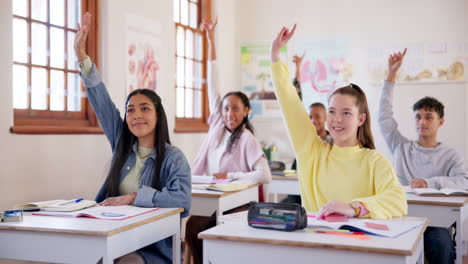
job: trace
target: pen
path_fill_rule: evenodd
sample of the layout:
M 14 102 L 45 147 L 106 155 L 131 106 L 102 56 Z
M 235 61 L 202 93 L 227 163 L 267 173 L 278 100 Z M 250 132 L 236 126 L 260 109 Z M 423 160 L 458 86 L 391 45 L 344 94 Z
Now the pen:
M 61 204 L 58 205 L 61 205 L 59 206 L 68 204 L 73 203 L 77 203 L 85 199 L 81 198 L 78 198 L 80 199 L 76 199 L 69 201 L 65 202 Z

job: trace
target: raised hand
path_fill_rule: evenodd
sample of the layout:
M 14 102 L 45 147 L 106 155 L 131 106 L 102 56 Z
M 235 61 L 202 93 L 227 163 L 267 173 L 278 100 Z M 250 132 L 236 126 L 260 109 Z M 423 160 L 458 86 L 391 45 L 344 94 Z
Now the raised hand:
M 294 34 L 296 29 L 296 23 L 290 31 L 287 27 L 283 27 L 274 40 L 272 44 L 271 53 L 271 58 L 273 63 L 280 61 L 280 49 L 284 47 Z
M 206 36 L 209 42 L 210 40 L 210 42 L 214 41 L 214 34 L 216 26 L 218 22 L 218 18 L 216 16 L 216 19 L 214 23 L 209 19 L 205 18 L 203 20 L 202 27 L 205 31 Z
M 396 78 L 397 73 L 402 64 L 407 51 L 406 47 L 403 52 L 398 52 L 390 55 L 388 61 L 388 74 L 387 81 L 389 81 L 394 82 Z
M 82 20 L 82 25 L 78 24 L 78 30 L 75 37 L 74 48 L 79 62 L 83 61 L 88 56 L 86 53 L 86 44 L 87 36 L 91 27 L 91 14 L 88 12 L 83 15 Z
M 296 65 L 296 66 L 300 67 L 305 56 L 305 51 L 304 54 L 300 57 L 296 55 L 293 56 L 293 61 Z

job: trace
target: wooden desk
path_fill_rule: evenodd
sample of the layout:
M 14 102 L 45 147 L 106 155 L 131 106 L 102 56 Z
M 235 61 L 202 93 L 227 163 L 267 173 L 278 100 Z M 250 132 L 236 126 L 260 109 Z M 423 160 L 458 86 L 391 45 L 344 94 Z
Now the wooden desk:
M 277 195 L 280 194 L 296 195 L 300 195 L 300 190 L 298 182 L 298 178 L 296 174 L 295 176 L 272 176 L 272 180 L 269 186 L 269 193 L 273 193 L 273 201 L 278 203 L 278 199 Z
M 25 215 L 23 222 L 13 223 L 0 222 L 0 258 L 35 261 L 59 263 L 89 263 L 96 264 L 102 257 L 104 264 L 112 264 L 114 259 L 139 249 L 143 247 L 168 237 L 172 237 L 173 255 L 173 263 L 180 264 L 180 213 L 184 210 L 180 208 L 160 208 L 158 210 L 124 220 L 103 220 L 87 218 L 77 218 Z
M 468 197 L 438 197 L 420 196 L 411 193 L 407 193 L 408 209 L 408 216 L 428 217 L 429 221 L 429 226 L 442 227 L 448 228 L 449 227 L 456 223 L 456 232 L 455 239 L 457 247 L 456 248 L 456 263 L 461 264 L 462 262 L 463 249 L 462 244 L 462 237 L 464 232 L 463 227 L 463 223 L 468 217 Z
M 250 185 L 247 189 L 239 191 L 231 192 L 220 192 L 208 190 L 203 190 L 192 188 L 192 196 L 191 215 L 206 216 L 211 216 L 216 210 L 217 219 L 226 211 L 248 203 L 251 201 L 255 201 L 258 202 L 258 184 L 253 184 L 255 185 Z
M 204 239 L 204 263 L 223 263 L 227 264 L 234 263 L 324 263 L 330 264 L 335 263 L 373 263 L 386 264 L 403 263 L 407 264 L 414 263 L 424 264 L 423 243 L 423 235 L 428 222 L 426 218 L 402 217 L 394 221 L 424 221 L 424 224 L 395 238 L 388 238 L 376 236 L 371 236 L 371 240 L 363 240 L 326 234 L 309 233 L 304 230 L 290 232 L 258 229 L 247 226 L 247 220 L 243 223 L 227 222 L 200 233 L 199 237 Z

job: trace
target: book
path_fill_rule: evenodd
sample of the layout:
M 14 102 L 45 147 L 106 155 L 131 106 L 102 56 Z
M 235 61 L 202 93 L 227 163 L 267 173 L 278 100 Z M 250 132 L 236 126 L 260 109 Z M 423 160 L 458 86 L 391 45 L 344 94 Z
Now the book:
M 437 196 L 441 195 L 450 196 L 468 196 L 468 190 L 462 189 L 444 188 L 440 189 L 430 188 L 412 188 L 409 192 L 415 193 L 415 194 L 423 196 L 432 196 L 437 195 Z
M 208 190 L 218 191 L 225 192 L 230 192 L 243 190 L 248 188 L 250 186 L 247 184 L 230 183 L 228 184 L 219 184 L 209 185 L 205 188 Z
M 357 232 L 362 232 L 368 234 L 375 235 L 392 238 L 396 237 L 409 231 L 425 223 L 421 221 L 410 221 L 388 220 L 374 220 L 370 219 L 348 218 L 347 217 L 346 222 L 330 222 L 326 220 L 322 219 L 316 219 L 315 216 L 308 215 L 308 220 L 307 227 L 321 230 L 325 229 L 329 229 L 330 231 L 339 230 L 339 231 L 346 230 Z
M 116 206 L 98 206 L 93 207 L 72 212 L 45 211 L 41 211 L 32 213 L 34 215 L 48 216 L 69 217 L 85 217 L 97 219 L 112 220 L 122 220 L 126 219 L 147 213 L 160 209 L 158 208 L 148 208 L 132 206 L 128 205 Z
M 96 205 L 96 202 L 91 200 L 77 199 L 71 200 L 56 200 L 37 202 L 21 205 L 15 205 L 14 208 L 19 210 L 28 211 L 36 211 L 40 210 L 47 211 L 65 211 L 65 212 L 78 210 Z
M 207 184 L 212 183 L 215 179 L 216 181 L 216 177 L 212 176 L 204 176 L 192 175 L 192 184 Z

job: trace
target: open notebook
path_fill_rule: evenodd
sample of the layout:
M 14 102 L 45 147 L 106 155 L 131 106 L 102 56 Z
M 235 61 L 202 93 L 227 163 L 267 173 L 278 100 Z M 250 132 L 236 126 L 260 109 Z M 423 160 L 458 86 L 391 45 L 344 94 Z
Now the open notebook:
M 377 235 L 392 238 L 396 237 L 413 229 L 424 224 L 424 222 L 420 221 L 411 221 L 389 220 L 373 220 L 369 219 L 347 218 L 347 222 L 329 222 L 325 220 L 320 219 L 316 219 L 313 217 L 308 216 L 307 228 L 320 228 L 334 230 L 342 229 L 351 231 L 362 232 L 373 235 Z
M 441 195 L 452 196 L 468 196 L 468 190 L 464 189 L 443 188 L 442 189 L 428 188 L 412 188 L 408 186 L 404 186 L 405 190 L 408 193 L 414 193 L 418 195 L 425 196 L 437 196 Z
M 70 217 L 86 217 L 98 219 L 113 220 L 121 220 L 129 218 L 150 212 L 160 209 L 158 208 L 146 208 L 127 205 L 123 205 L 121 206 L 97 206 L 73 212 L 56 212 L 46 211 L 34 212 L 33 215 L 51 216 Z
M 65 212 L 74 211 L 82 209 L 96 205 L 96 202 L 91 200 L 81 200 L 78 202 L 74 202 L 78 199 L 72 200 L 53 200 L 49 201 L 35 202 L 27 204 L 19 205 L 15 205 L 13 209 L 19 209 L 25 211 L 36 211 L 40 210 L 45 211 L 61 211 Z

